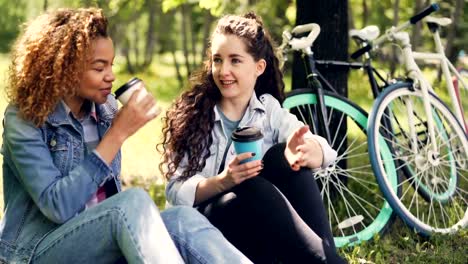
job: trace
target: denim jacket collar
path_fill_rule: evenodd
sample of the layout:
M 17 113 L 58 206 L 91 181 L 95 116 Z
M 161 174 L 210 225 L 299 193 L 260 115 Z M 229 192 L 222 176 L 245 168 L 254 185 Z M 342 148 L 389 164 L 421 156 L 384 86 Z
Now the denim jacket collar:
M 67 107 L 63 101 L 59 102 L 55 109 L 47 118 L 46 122 L 53 126 L 58 126 L 66 124 L 73 124 L 69 118 L 69 112 L 67 109 Z M 107 104 L 95 105 L 97 117 L 102 121 L 107 123 L 111 122 L 117 109 Z
M 255 91 L 253 91 L 252 95 L 243 118 L 242 118 L 243 120 L 246 115 L 250 116 L 255 110 L 259 110 L 263 112 L 264 112 L 266 111 L 265 107 L 261 101 L 257 98 Z M 215 117 L 215 122 L 216 122 L 221 120 L 221 116 L 219 112 L 218 113 L 218 109 L 215 105 L 214 107 Z M 242 120 L 240 125 L 245 122 L 242 122 Z

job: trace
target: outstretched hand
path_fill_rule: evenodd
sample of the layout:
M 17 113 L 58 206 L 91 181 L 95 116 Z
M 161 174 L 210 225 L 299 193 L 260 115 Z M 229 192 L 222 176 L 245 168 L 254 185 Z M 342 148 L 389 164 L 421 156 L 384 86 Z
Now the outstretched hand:
M 323 154 L 321 146 L 315 139 L 309 138 L 304 140 L 304 135 L 309 131 L 309 127 L 306 125 L 298 129 L 289 136 L 287 142 L 284 154 L 292 170 L 297 171 L 302 167 L 317 168 L 321 166 L 323 161 Z

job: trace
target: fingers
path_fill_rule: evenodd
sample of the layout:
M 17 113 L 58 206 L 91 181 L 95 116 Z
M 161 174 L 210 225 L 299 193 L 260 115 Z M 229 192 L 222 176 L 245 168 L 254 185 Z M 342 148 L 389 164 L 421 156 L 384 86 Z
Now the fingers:
M 309 129 L 308 125 L 305 125 L 299 128 L 295 131 L 295 136 L 301 138 L 302 138 L 304 134 L 306 134 L 309 130 Z
M 257 176 L 261 171 L 263 168 L 263 162 L 260 160 L 253 160 L 255 161 L 250 161 L 242 164 L 234 163 L 236 162 L 231 162 L 228 167 L 228 172 L 231 177 L 232 177 L 233 181 L 234 182 L 238 184 L 242 182 L 247 179 Z
M 128 108 L 132 108 L 138 112 L 144 114 L 146 121 L 153 119 L 160 113 L 160 109 L 156 106 L 156 101 L 152 95 L 144 90 L 144 88 L 140 88 L 135 91 L 131 96 L 127 105 Z
M 255 156 L 255 153 L 251 152 L 244 152 L 246 153 L 242 153 L 236 156 L 231 162 L 231 163 L 236 164 L 240 164 L 242 161 Z

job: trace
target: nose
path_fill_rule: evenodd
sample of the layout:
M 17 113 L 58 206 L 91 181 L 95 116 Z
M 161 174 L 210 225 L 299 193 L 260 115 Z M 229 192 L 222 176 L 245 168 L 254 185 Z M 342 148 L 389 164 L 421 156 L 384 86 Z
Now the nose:
M 115 76 L 112 69 L 111 71 L 110 69 L 110 72 L 104 76 L 104 80 L 107 82 L 113 82 L 115 80 Z
M 229 74 L 230 72 L 230 68 L 228 63 L 222 63 L 220 66 L 220 67 L 219 71 L 220 75 L 224 76 Z

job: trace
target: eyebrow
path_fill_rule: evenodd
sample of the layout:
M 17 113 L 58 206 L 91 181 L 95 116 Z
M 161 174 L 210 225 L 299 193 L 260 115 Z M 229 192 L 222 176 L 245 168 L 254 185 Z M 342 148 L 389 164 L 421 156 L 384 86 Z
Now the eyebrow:
M 244 58 L 245 57 L 239 54 L 231 54 L 227 57 L 231 58 L 240 57 L 240 58 Z M 216 57 L 216 56 L 220 57 L 221 55 L 217 53 L 212 55 L 214 56 L 212 57 Z
M 92 60 L 91 64 L 101 63 L 106 64 L 110 63 L 106 60 L 104 59 L 97 59 L 93 61 Z

